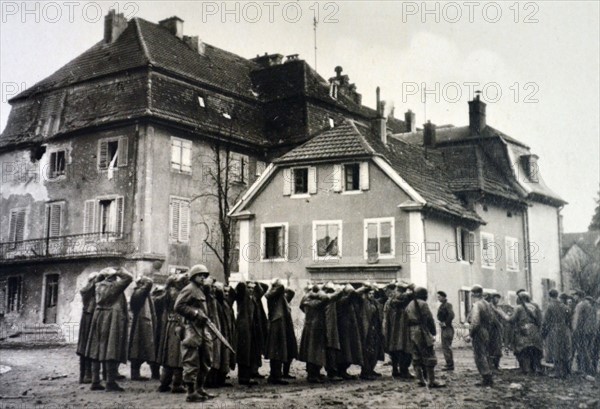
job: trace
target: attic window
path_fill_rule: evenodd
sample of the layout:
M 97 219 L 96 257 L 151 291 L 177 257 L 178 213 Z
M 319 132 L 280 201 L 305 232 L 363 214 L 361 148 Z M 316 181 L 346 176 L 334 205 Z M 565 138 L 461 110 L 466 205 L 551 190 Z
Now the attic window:
M 329 117 L 328 120 L 330 128 L 334 128 L 335 126 L 335 122 L 333 118 L 331 117 Z
M 205 101 L 203 97 L 202 96 L 198 96 L 198 102 L 200 107 L 205 108 Z
M 224 118 L 228 119 L 232 119 L 231 115 L 228 113 L 225 112 L 222 114 Z

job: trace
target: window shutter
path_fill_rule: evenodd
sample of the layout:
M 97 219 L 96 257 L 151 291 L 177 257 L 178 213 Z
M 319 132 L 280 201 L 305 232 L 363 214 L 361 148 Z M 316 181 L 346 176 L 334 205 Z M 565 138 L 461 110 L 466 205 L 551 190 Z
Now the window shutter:
M 333 185 L 333 191 L 336 192 L 341 192 L 342 190 L 342 175 L 343 169 L 342 165 L 336 163 L 333 167 L 333 173 L 332 177 Z
M 47 205 L 46 210 L 46 221 L 47 223 L 46 228 L 46 232 L 49 237 L 59 237 L 61 234 L 61 228 L 62 208 L 61 204 L 55 204 L 57 203 Z
M 316 167 L 309 167 L 308 170 L 308 193 L 311 194 L 316 194 L 317 192 L 317 172 Z
M 361 162 L 360 165 L 360 189 L 363 190 L 368 190 L 369 188 L 369 163 L 367 162 Z
M 83 232 L 84 234 L 91 233 L 95 232 L 97 208 L 97 204 L 96 200 L 86 200 L 84 207 L 84 213 Z
M 283 258 L 287 257 L 286 256 L 286 249 L 287 243 L 285 243 L 285 226 L 281 226 L 281 227 L 278 232 L 278 255 Z
M 116 222 L 115 231 L 120 237 L 123 233 L 124 213 L 124 198 L 122 197 L 118 197 L 115 202 L 116 204 Z
M 456 256 L 458 261 L 462 260 L 462 244 L 463 246 L 462 239 L 461 228 L 456 228 Z
M 128 160 L 128 138 L 126 137 L 121 137 L 119 138 L 118 149 L 118 160 L 117 158 L 118 163 L 117 166 L 119 167 L 123 166 L 127 166 Z
M 170 206 L 170 221 L 171 219 L 170 228 L 170 235 L 173 240 L 179 240 L 180 222 L 180 207 L 178 201 L 172 200 Z
M 474 263 L 475 253 L 475 233 L 473 232 L 469 232 L 469 242 L 467 243 L 468 255 L 468 260 L 470 263 Z
M 291 195 L 292 185 L 292 172 L 290 168 L 287 168 L 283 170 L 283 196 L 287 196 Z
M 267 257 L 267 232 L 265 227 L 262 227 L 262 231 L 261 240 L 262 241 L 261 246 L 261 259 L 265 260 Z
M 180 210 L 179 213 L 180 221 L 179 219 L 180 228 L 179 241 L 186 242 L 189 240 L 189 234 L 190 204 L 181 200 L 179 203 Z
M 99 144 L 99 149 L 98 158 L 99 168 L 101 169 L 105 169 L 107 168 L 109 163 L 108 158 L 108 142 L 106 141 L 100 141 Z
M 9 229 L 9 241 L 23 241 L 24 239 L 25 218 L 26 214 L 26 210 L 22 209 L 17 210 L 12 210 L 11 213 Z

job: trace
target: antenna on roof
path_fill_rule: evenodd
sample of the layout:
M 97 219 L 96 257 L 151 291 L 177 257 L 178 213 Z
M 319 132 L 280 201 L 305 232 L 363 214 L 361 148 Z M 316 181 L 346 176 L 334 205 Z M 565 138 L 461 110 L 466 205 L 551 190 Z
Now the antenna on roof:
M 317 70 L 317 21 L 316 14 L 313 19 L 314 33 L 314 68 L 316 72 Z

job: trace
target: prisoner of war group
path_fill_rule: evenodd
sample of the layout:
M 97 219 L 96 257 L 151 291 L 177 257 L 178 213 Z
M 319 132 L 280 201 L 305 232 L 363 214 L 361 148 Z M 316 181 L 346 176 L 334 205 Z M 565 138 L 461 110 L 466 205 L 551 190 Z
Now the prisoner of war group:
M 435 371 L 437 364 L 434 342 L 436 323 L 428 302 L 428 289 L 397 280 L 384 284 L 367 281 L 360 284 L 341 283 L 307 284 L 299 304 L 304 316 L 304 325 L 298 346 L 294 329 L 291 302 L 296 294 L 279 279 L 274 279 L 270 285 L 255 281 L 241 281 L 234 287 L 216 282 L 205 265 L 195 265 L 187 273 L 170 275 L 163 286 L 155 285 L 151 279 L 142 275 L 136 281 L 128 303 L 124 293 L 134 277 L 124 268 L 107 268 L 91 274 L 80 292 L 83 305 L 77 353 L 80 359 L 79 383 L 91 383 L 91 390 L 124 391 L 118 383 L 118 364 L 131 361 L 131 380 L 147 380 L 140 372 L 142 363 L 149 363 L 153 378 L 160 377 L 158 392 L 185 393 L 187 402 L 202 402 L 214 397 L 204 389 L 232 386 L 227 380 L 229 373 L 237 367 L 239 385 L 250 387 L 258 384 L 263 375 L 258 372 L 264 358 L 269 359 L 270 373 L 266 383 L 285 386 L 294 377 L 290 373 L 291 362 L 296 359 L 306 364 L 307 382 L 314 384 L 357 379 L 348 370 L 353 366 L 360 367 L 360 380 L 373 381 L 383 376 L 374 369 L 386 353 L 390 355 L 393 378 L 433 388 L 446 386 L 436 380 Z M 574 363 L 581 375 L 590 376 L 596 374 L 600 344 L 600 305 L 578 289 L 570 296 L 550 289 L 548 306 L 544 314 L 525 290 L 517 290 L 517 306 L 513 309 L 499 303 L 502 297 L 494 291 L 485 292 L 479 284 L 470 289 L 473 304 L 467 317 L 475 364 L 483 380 L 475 385 L 492 387 L 494 371 L 499 371 L 503 347 L 511 347 L 524 374 L 541 374 L 544 345 L 547 352 L 546 361 L 554 364 L 554 376 L 564 378 L 574 372 Z M 439 305 L 436 317 L 439 324 L 446 371 L 455 369 L 452 351 L 454 313 L 444 291 L 437 291 Z M 128 332 L 128 309 L 132 316 L 131 328 Z M 408 370 L 412 362 L 415 376 Z

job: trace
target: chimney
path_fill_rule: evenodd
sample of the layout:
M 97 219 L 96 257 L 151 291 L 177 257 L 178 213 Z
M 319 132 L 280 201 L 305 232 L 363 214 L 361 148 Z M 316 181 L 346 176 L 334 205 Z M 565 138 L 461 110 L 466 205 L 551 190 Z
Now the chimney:
M 468 102 L 469 106 L 469 127 L 472 135 L 480 134 L 486 126 L 486 104 L 480 100 L 480 91 L 476 91 L 476 95 L 474 99 Z
M 105 17 L 104 32 L 104 39 L 105 43 L 109 44 L 115 42 L 125 29 L 127 28 L 128 22 L 123 13 L 116 14 L 115 10 L 111 9 Z
M 407 132 L 414 132 L 416 131 L 416 127 L 415 114 L 410 110 L 408 110 L 405 114 L 406 133 Z
M 423 145 L 426 147 L 435 147 L 436 143 L 436 125 L 432 124 L 430 120 L 428 120 L 428 121 L 425 125 L 424 123 L 423 138 Z
M 257 57 L 250 60 L 260 65 L 264 68 L 281 64 L 283 59 L 283 55 L 279 54 L 269 54 L 265 52 L 266 53 L 262 56 L 257 55 Z M 289 57 L 288 56 L 288 61 L 290 61 Z
M 184 21 L 176 16 L 172 16 L 172 17 L 159 21 L 159 25 L 165 28 L 173 35 L 180 39 L 183 39 L 183 25 Z
M 185 36 L 184 34 L 183 39 L 184 43 L 189 47 L 196 52 L 201 55 L 204 55 L 205 49 L 205 44 L 200 40 L 198 36 Z
M 386 118 L 384 117 L 385 101 L 380 101 L 380 87 L 376 87 L 376 102 L 377 106 L 376 113 L 376 117 L 372 121 L 372 130 L 373 134 L 381 140 L 385 144 L 387 144 L 387 133 Z

